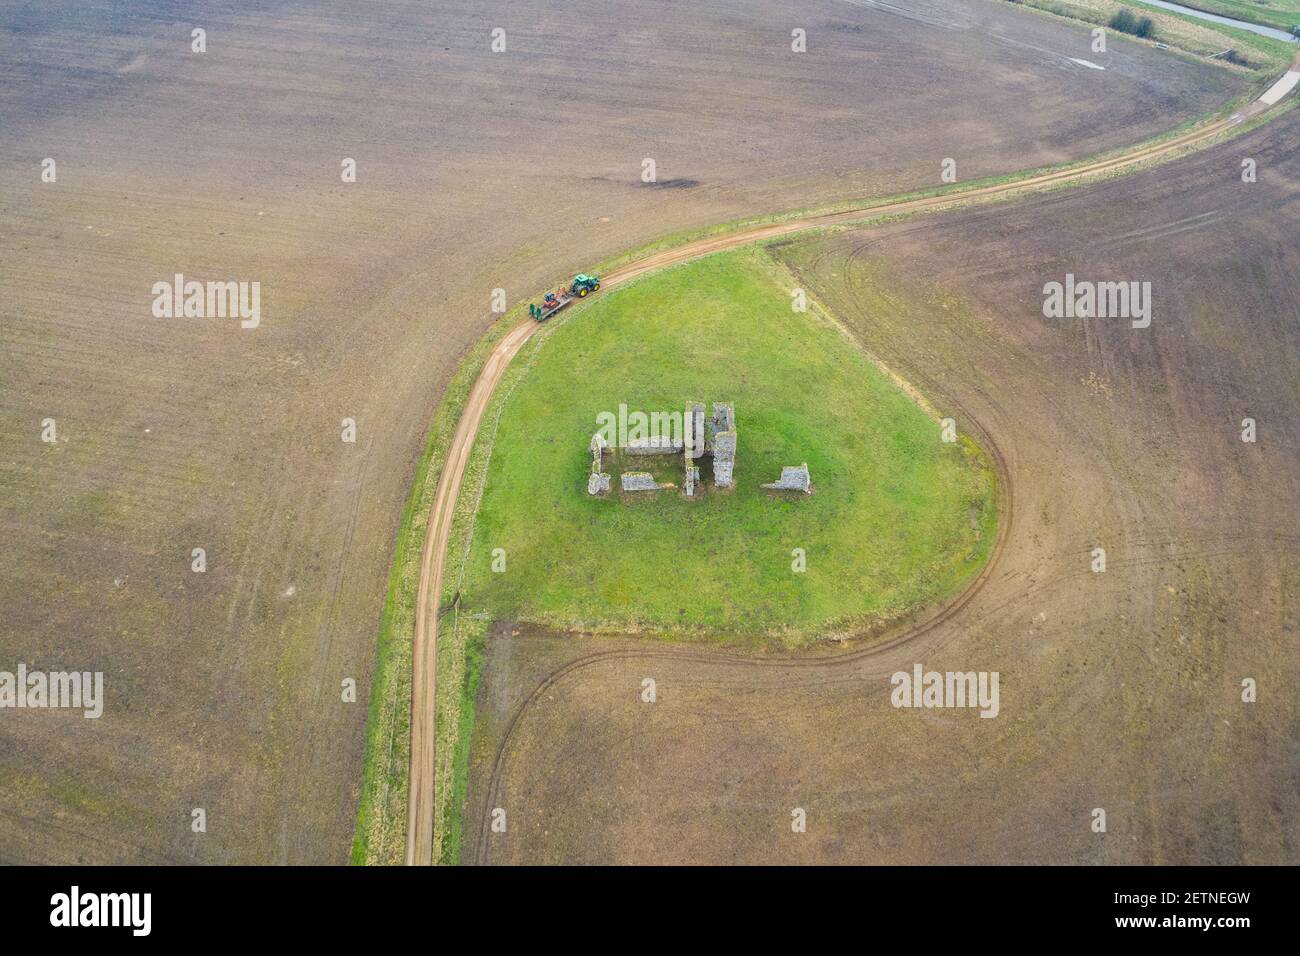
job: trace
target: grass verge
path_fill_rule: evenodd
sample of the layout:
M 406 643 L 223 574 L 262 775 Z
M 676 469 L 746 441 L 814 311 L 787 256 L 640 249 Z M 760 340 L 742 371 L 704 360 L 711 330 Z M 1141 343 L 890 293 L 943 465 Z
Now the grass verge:
M 389 575 L 389 583 L 377 641 L 377 657 L 369 705 L 362 786 L 351 854 L 353 864 L 401 864 L 405 859 L 412 653 L 415 612 L 423 541 L 437 484 L 460 414 L 474 382 L 494 345 L 525 311 L 520 307 L 501 319 L 470 351 L 459 367 L 436 412 L 401 519 Z M 442 656 L 456 641 L 449 639 L 445 648 L 440 642 L 439 687 L 443 686 Z
M 1203 11 L 1290 32 L 1300 24 L 1300 0 L 1175 0 L 1184 6 Z

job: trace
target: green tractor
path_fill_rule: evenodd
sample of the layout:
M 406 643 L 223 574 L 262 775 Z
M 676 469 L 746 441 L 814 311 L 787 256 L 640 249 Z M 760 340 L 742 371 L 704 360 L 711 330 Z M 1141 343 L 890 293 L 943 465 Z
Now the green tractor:
M 529 315 L 539 322 L 544 321 L 576 298 L 584 298 L 589 294 L 599 290 L 600 286 L 600 277 L 582 274 L 575 277 L 567 288 L 555 290 L 546 293 L 541 306 L 529 303 Z
M 578 274 L 574 279 L 570 286 L 569 290 L 570 294 L 580 297 L 584 297 L 590 292 L 598 291 L 600 287 L 600 282 L 599 277 L 582 274 Z

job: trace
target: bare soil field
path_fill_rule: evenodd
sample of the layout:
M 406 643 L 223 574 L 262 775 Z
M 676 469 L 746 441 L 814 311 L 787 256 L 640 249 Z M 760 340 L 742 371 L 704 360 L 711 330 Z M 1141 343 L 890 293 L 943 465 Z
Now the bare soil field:
M 1246 91 L 1240 75 L 1115 42 L 1103 72 L 1069 62 L 1087 51 L 1088 30 L 979 1 L 918 2 L 905 17 L 874 3 L 783 4 L 515 3 L 491 13 L 466 3 L 166 3 L 130 7 L 101 1 L 8 6 L 0 15 L 0 522 L 0 665 L 105 671 L 105 716 L 5 711 L 0 718 L 0 859 L 9 862 L 343 862 L 356 810 L 375 638 L 398 520 L 432 413 L 462 355 L 491 323 L 490 290 L 503 286 L 512 304 L 559 276 L 661 236 L 746 215 L 937 184 L 942 158 L 955 156 L 963 179 L 1087 155 L 1176 126 Z M 195 279 L 260 281 L 263 313 L 257 330 L 228 319 L 155 319 L 150 287 L 179 273 Z M 791 28 L 808 30 L 808 53 L 790 53 Z M 640 183 L 643 157 L 657 160 L 658 183 Z M 490 31 L 506 29 L 507 52 L 490 53 Z M 207 833 L 191 832 L 192 809 L 207 811 Z M 357 160 L 357 182 L 340 181 L 344 158 Z M 193 28 L 206 29 L 206 53 L 191 52 Z M 57 181 L 41 182 L 42 159 L 57 161 Z M 206 550 L 207 572 L 191 571 L 193 548 Z M 340 441 L 342 420 L 356 421 L 356 443 Z M 358 703 L 340 699 L 347 678 L 358 682 Z M 57 441 L 41 442 L 44 419 L 54 419 Z
M 698 648 L 535 632 L 501 623 L 491 632 L 479 702 L 462 857 L 467 862 L 1272 863 L 1300 862 L 1300 575 L 1293 560 L 1300 538 L 1300 251 L 1297 247 L 1300 116 L 1295 111 L 1242 138 L 1137 176 L 1021 202 L 779 244 L 778 254 L 867 346 L 1000 455 L 1008 485 L 1002 540 L 985 576 L 954 606 L 877 644 L 754 660 Z M 996 671 L 1001 675 L 1000 714 L 986 721 L 973 710 L 908 710 L 890 706 L 890 674 L 919 664 L 934 671 Z M 1155 313 L 1148 329 L 1125 319 L 1044 319 L 1043 285 L 1066 277 L 1151 281 Z M 1242 182 L 1242 158 L 1257 161 L 1258 183 Z M 642 678 L 656 679 L 658 701 L 641 701 Z M 807 833 L 791 832 L 793 809 L 807 811 Z M 506 810 L 506 832 L 490 829 L 491 809 Z M 1256 420 L 1257 442 L 1241 441 L 1244 418 Z M 1242 702 L 1244 679 L 1258 683 L 1258 701 Z M 1096 808 L 1106 811 L 1106 832 L 1092 829 Z M 1096 547 L 1106 549 L 1105 571 L 1093 571 Z

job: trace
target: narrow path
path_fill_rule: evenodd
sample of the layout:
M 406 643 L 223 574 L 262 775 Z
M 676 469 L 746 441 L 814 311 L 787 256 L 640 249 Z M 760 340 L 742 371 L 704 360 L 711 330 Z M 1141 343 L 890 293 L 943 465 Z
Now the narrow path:
M 431 865 L 434 822 L 435 726 L 437 601 L 442 592 L 445 557 L 459 491 L 477 432 L 492 396 L 506 368 L 541 324 L 527 318 L 506 334 L 493 350 L 474 384 L 458 424 L 440 476 L 423 547 L 413 650 L 412 707 L 406 864 Z M 694 241 L 641 258 L 601 277 L 603 288 L 614 288 L 642 275 L 709 254 L 814 229 L 866 219 L 902 215 L 942 207 L 962 206 L 989 197 L 1007 196 L 1066 182 L 1092 180 L 1191 148 L 1207 146 L 1218 135 L 1271 109 L 1274 104 L 1259 99 L 1243 110 L 1159 143 L 1137 147 L 1106 159 L 1006 183 L 973 187 L 924 198 L 885 203 L 833 213 L 810 214 L 779 222 Z M 1292 68 L 1300 68 L 1300 54 Z

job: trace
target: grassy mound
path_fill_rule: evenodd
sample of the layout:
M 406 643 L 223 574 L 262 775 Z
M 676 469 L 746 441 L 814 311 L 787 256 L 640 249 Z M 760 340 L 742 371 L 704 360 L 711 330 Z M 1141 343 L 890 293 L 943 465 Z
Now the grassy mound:
M 755 641 L 779 637 L 790 643 L 890 619 L 954 593 L 980 568 L 995 538 L 995 478 L 983 453 L 970 440 L 944 444 L 936 417 L 924 410 L 823 314 L 791 310 L 791 277 L 762 250 L 749 249 L 675 267 L 576 307 L 555 328 L 501 408 L 462 589 L 462 609 L 569 628 L 647 631 L 667 637 L 702 636 Z M 588 442 L 603 411 L 680 411 L 687 400 L 734 402 L 737 420 L 736 489 L 715 491 L 707 458 L 700 469 L 708 488 L 700 501 L 667 490 L 639 500 L 587 496 Z M 810 496 L 777 497 L 759 488 L 789 465 L 809 464 L 816 493 Z M 680 458 L 664 461 L 656 477 L 681 484 Z M 806 554 L 806 571 L 793 571 L 795 548 Z M 504 549 L 505 571 L 493 571 L 495 549 Z

